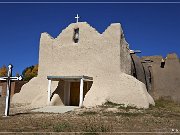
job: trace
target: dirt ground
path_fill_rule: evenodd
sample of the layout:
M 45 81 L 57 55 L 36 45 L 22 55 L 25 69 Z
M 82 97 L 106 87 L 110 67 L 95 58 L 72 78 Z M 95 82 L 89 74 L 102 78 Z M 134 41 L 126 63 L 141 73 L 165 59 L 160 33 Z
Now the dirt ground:
M 88 108 L 76 109 L 75 111 L 62 114 L 40 113 L 31 112 L 31 109 L 29 108 L 24 109 L 21 105 L 17 106 L 11 105 L 10 112 L 10 117 L 3 117 L 4 113 L 5 99 L 0 96 L 0 134 L 6 134 L 4 133 L 10 134 L 10 132 L 17 133 L 23 133 L 21 132 L 32 134 L 42 134 L 40 133 L 53 134 L 49 132 L 55 133 L 74 134 L 120 134 L 145 134 L 149 133 L 154 134 L 169 134 L 173 133 L 180 134 L 180 105 L 174 103 L 169 101 L 161 100 L 157 101 L 155 107 L 151 107 L 148 109 L 138 109 L 134 107 L 127 107 L 109 102 L 102 106 L 92 108 Z

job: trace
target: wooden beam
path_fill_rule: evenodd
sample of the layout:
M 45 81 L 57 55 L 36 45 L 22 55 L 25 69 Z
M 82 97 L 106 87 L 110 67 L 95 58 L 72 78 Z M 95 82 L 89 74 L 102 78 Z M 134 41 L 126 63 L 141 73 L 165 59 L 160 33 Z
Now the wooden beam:
M 141 51 L 139 50 L 130 50 L 130 54 L 141 53 Z

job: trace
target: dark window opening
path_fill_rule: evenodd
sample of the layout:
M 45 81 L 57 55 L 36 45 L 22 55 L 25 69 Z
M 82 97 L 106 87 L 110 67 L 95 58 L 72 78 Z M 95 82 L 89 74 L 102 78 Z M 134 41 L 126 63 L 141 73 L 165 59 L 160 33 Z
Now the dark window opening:
M 73 39 L 75 43 L 78 43 L 79 39 L 79 28 L 74 29 L 74 32 Z
M 151 69 L 149 69 L 153 66 L 148 66 L 149 76 L 149 82 L 151 85 L 152 81 Z
M 150 74 L 149 78 L 149 82 L 151 85 L 152 81 L 151 72 L 149 70 L 149 76 Z
M 133 75 L 136 79 L 137 77 L 137 75 L 134 71 Z
M 162 63 L 161 61 L 161 66 L 159 67 L 164 68 L 165 64 L 165 61 L 163 61 Z

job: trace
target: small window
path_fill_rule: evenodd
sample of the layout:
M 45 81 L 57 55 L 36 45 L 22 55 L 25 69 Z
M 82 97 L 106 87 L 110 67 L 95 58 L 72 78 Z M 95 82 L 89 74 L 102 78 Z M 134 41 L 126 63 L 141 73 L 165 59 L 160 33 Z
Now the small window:
M 161 61 L 161 66 L 159 67 L 164 68 L 165 64 L 165 60 L 163 58 Z
M 79 39 L 79 28 L 74 29 L 74 32 L 73 39 L 75 43 L 78 43 Z

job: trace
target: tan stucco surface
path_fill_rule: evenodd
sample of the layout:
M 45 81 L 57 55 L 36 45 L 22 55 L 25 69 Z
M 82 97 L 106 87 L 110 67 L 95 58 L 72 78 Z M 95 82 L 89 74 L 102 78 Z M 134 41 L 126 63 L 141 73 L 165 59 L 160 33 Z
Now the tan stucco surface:
M 47 76 L 75 76 L 84 75 L 88 76 L 93 77 L 93 82 L 92 86 L 88 92 L 85 96 L 83 106 L 91 106 L 100 105 L 104 103 L 108 100 L 117 103 L 128 105 L 134 105 L 134 106 L 147 108 L 149 107 L 149 103 L 154 104 L 153 100 L 147 92 L 145 85 L 133 77 L 127 74 L 131 74 L 131 60 L 129 52 L 129 48 L 124 38 L 122 31 L 121 25 L 118 23 L 111 24 L 102 34 L 98 33 L 95 29 L 85 22 L 83 22 L 70 24 L 66 29 L 64 29 L 58 37 L 54 39 L 46 33 L 41 33 L 39 56 L 39 65 L 38 76 L 34 78 L 27 84 L 23 86 L 21 92 L 13 97 L 13 103 L 31 103 L 32 106 L 43 106 L 47 105 L 47 93 L 48 83 Z M 51 105 L 63 105 L 63 83 L 53 82 L 52 90 L 54 91 L 58 89 L 59 93 L 58 95 L 56 92 L 52 98 Z M 74 43 L 73 39 L 74 29 L 79 27 L 79 43 Z
M 178 57 L 177 54 L 173 53 L 169 54 L 168 54 L 166 58 L 164 58 L 161 56 L 147 56 L 142 58 L 145 59 L 149 59 L 153 61 L 151 64 L 152 72 L 151 70 L 152 78 L 152 89 L 150 92 L 150 93 L 155 100 L 162 98 L 174 101 L 175 102 L 180 103 L 180 62 Z M 165 62 L 164 68 L 161 67 L 161 64 L 163 58 Z

